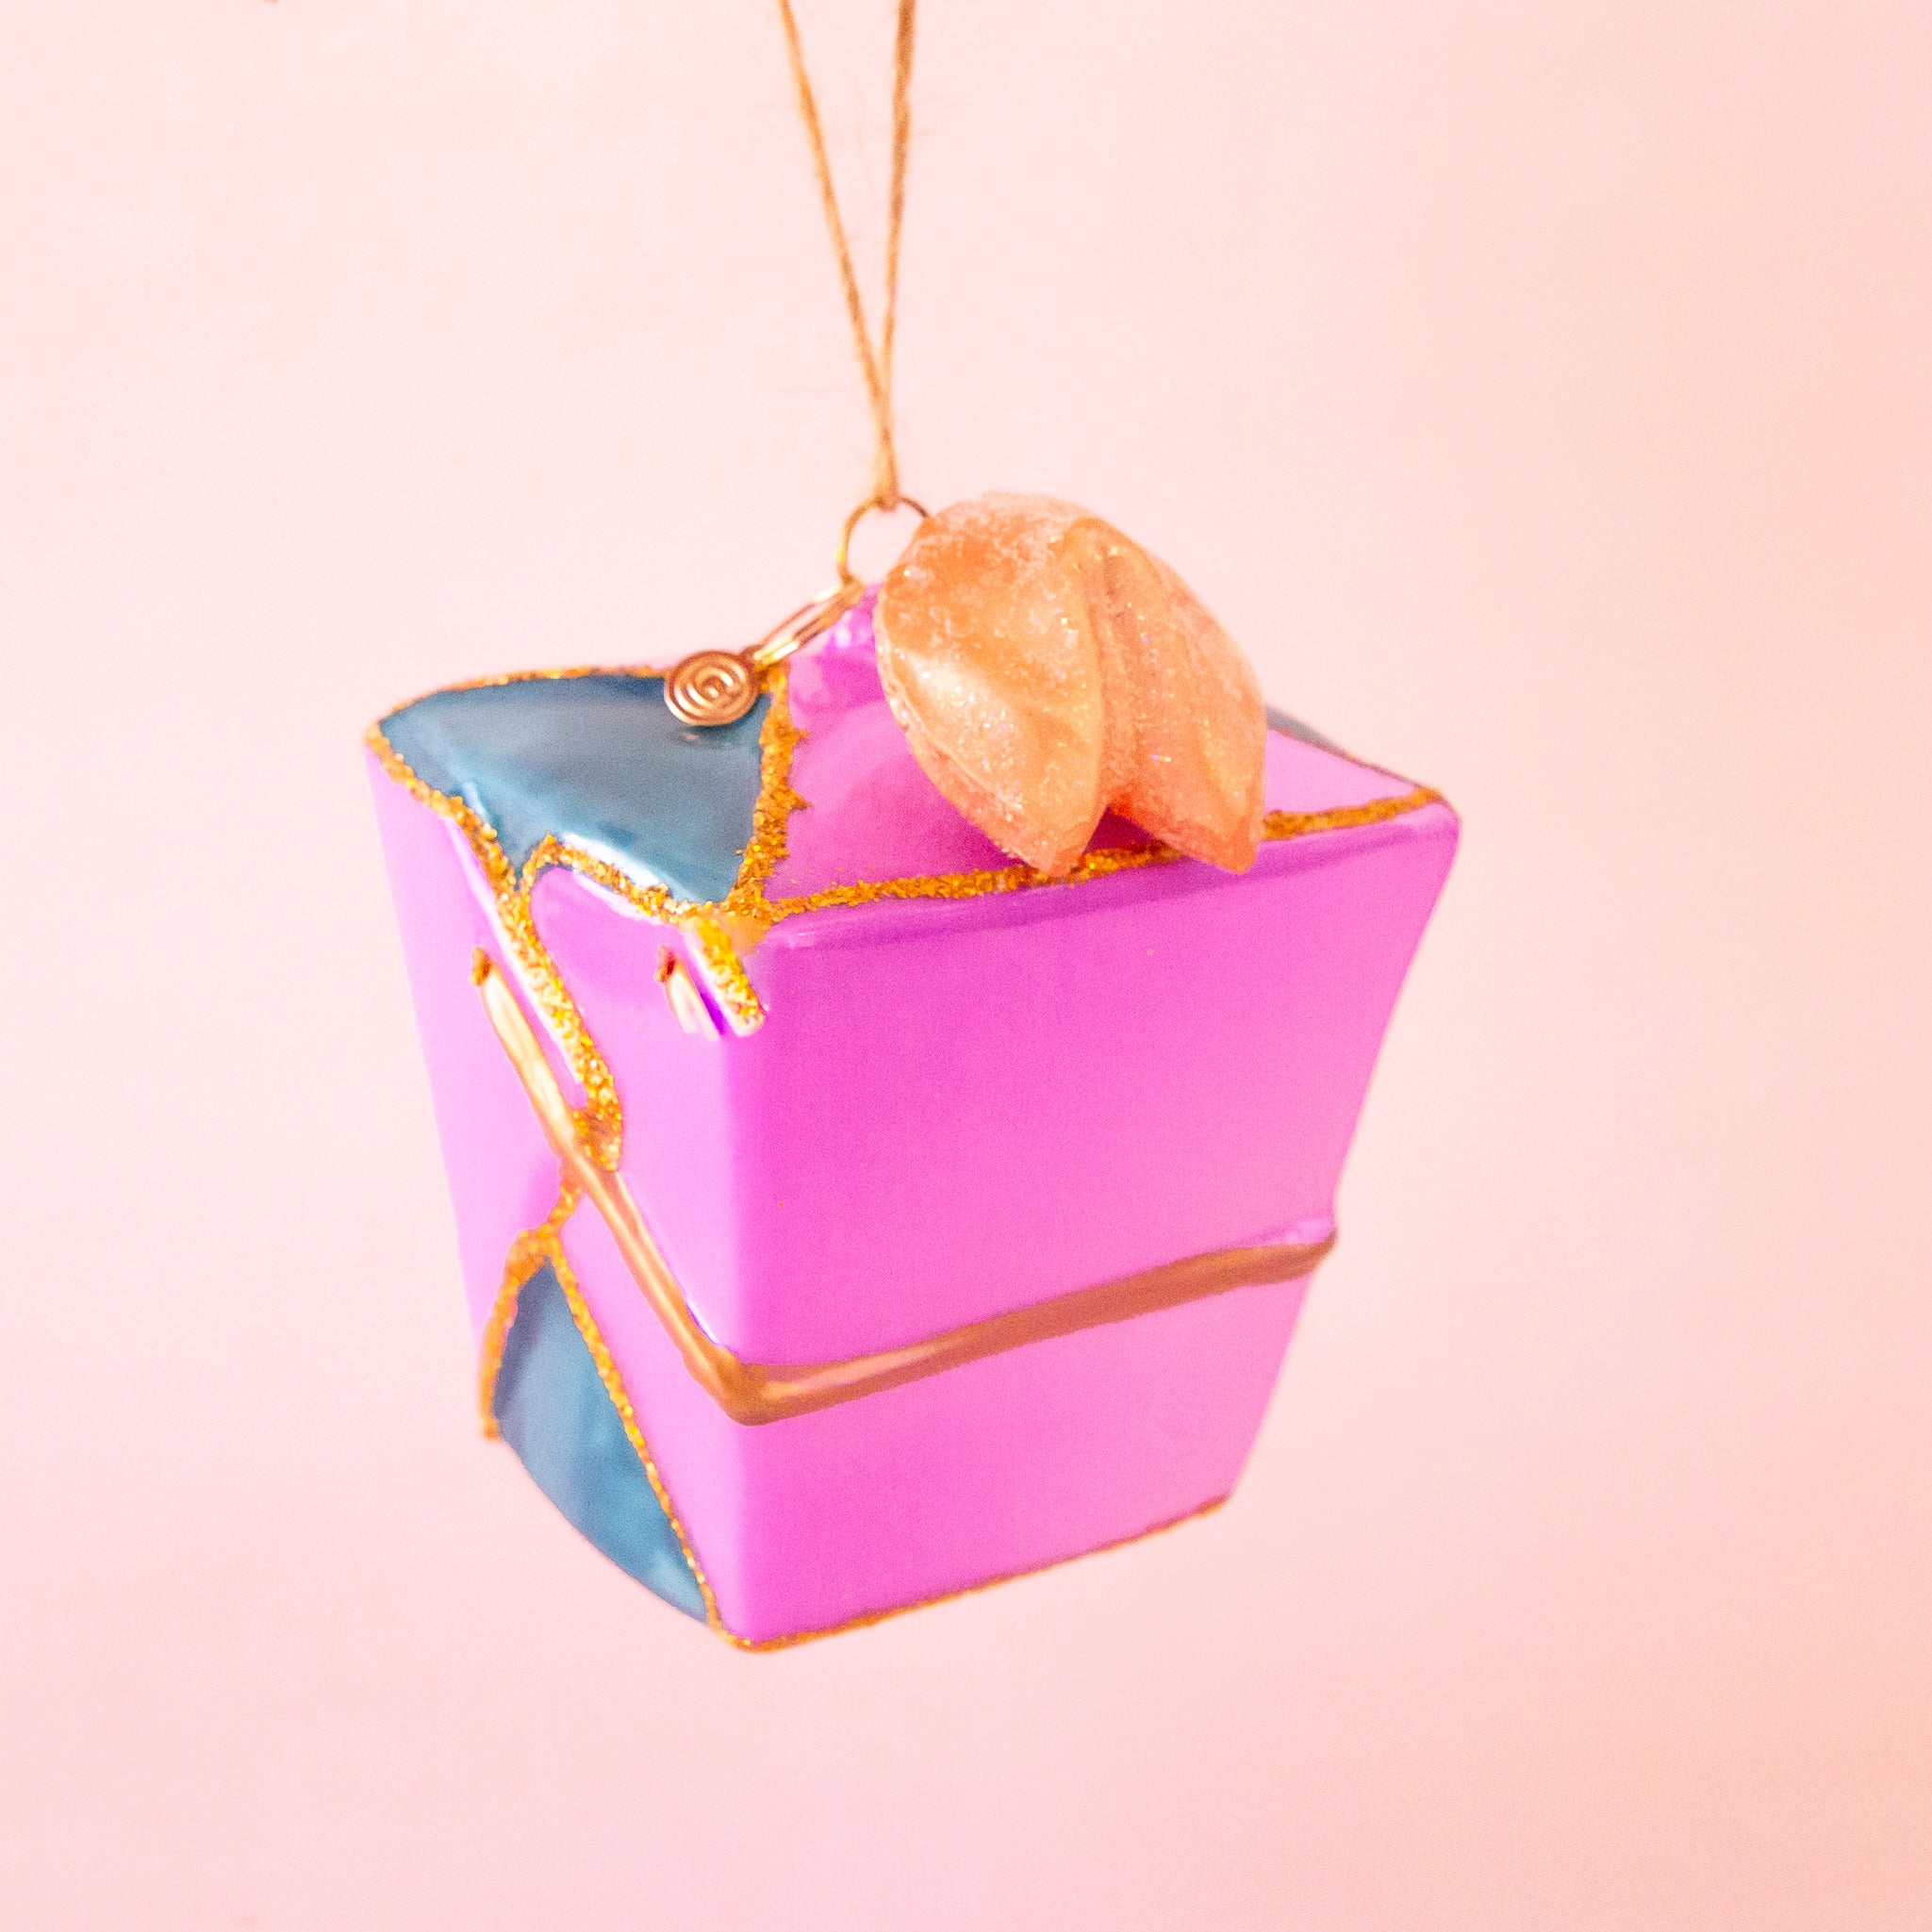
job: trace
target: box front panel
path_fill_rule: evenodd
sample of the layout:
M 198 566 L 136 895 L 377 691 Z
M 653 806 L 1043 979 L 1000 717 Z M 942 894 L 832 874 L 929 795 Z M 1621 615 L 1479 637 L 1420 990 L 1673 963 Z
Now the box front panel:
M 1320 1238 L 1329 1230 L 1334 1189 L 1389 1014 L 1452 850 L 1453 819 L 1419 814 L 1366 832 L 1266 850 L 1254 871 L 1236 880 L 1179 865 L 999 899 L 868 907 L 785 921 L 751 962 L 771 1016 L 751 1038 L 702 1043 L 724 1070 L 726 1138 L 703 1189 L 681 1190 L 636 1154 L 632 1185 L 667 1248 L 690 1259 L 707 1251 L 704 1214 L 729 1214 L 736 1250 L 728 1266 L 693 1265 L 685 1286 L 708 1330 L 744 1356 L 773 1362 L 811 1362 L 893 1346 L 1115 1278 L 1231 1246 Z

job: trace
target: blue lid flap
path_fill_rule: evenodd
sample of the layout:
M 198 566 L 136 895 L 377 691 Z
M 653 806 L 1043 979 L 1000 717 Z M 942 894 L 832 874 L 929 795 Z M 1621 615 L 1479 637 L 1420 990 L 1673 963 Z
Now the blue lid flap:
M 730 892 L 751 832 L 761 780 L 760 728 L 770 701 L 762 695 L 746 718 L 727 726 L 686 726 L 669 710 L 657 674 L 598 672 L 471 686 L 435 693 L 388 715 L 380 727 L 392 748 L 427 786 L 466 801 L 495 832 L 508 859 L 520 867 L 546 834 L 613 859 L 641 883 L 658 882 L 685 900 L 711 902 Z

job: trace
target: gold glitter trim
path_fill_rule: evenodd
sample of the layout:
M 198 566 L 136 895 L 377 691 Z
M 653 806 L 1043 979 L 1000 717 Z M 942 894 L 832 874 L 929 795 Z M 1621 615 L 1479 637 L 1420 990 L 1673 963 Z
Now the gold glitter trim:
M 682 900 L 661 885 L 640 885 L 620 867 L 547 834 L 516 876 L 492 831 L 466 802 L 435 790 L 417 776 L 375 724 L 367 741 L 388 776 L 464 832 L 489 883 L 517 966 L 586 1093 L 600 1159 L 614 1166 L 620 1143 L 620 1119 L 613 1082 L 556 969 L 544 949 L 530 910 L 532 890 L 542 872 L 554 866 L 575 872 L 617 897 L 644 918 L 683 932 L 691 949 L 693 965 L 736 1034 L 751 1033 L 768 1016 L 743 959 L 772 923 L 800 914 L 898 900 L 953 900 L 1082 883 L 1181 857 L 1162 844 L 1089 850 L 1064 878 L 1052 879 L 1023 864 L 987 869 L 859 882 L 776 899 L 768 898 L 766 886 L 786 855 L 789 816 L 810 804 L 790 783 L 794 754 L 804 735 L 791 718 L 784 666 L 766 672 L 768 709 L 760 729 L 761 768 L 751 829 L 732 887 L 715 903 Z M 1269 843 L 1379 823 L 1446 801 L 1433 787 L 1416 786 L 1401 796 L 1313 813 L 1270 812 L 1263 819 L 1263 840 Z M 639 668 L 580 669 L 501 674 L 444 688 L 459 690 L 550 678 L 612 674 L 661 678 L 665 673 Z
M 1025 865 L 952 874 L 916 876 L 834 886 L 770 902 L 774 920 L 801 913 L 895 900 L 962 899 L 1042 887 L 1074 884 L 1141 867 L 1169 863 L 1183 856 L 1169 847 L 1155 845 L 1089 850 L 1064 878 L 1050 878 Z M 1444 801 L 1440 792 L 1420 785 L 1403 796 L 1313 813 L 1272 812 L 1263 818 L 1263 842 L 1283 841 L 1313 834 L 1379 823 Z
M 502 1282 L 480 1343 L 478 1375 L 482 1431 L 487 1439 L 499 1439 L 500 1430 L 494 1412 L 494 1396 L 508 1333 L 515 1321 L 521 1289 L 543 1263 L 557 1255 L 559 1231 L 574 1211 L 581 1193 L 567 1175 L 561 1181 L 558 1199 L 544 1222 L 515 1236 L 506 1257 Z
M 614 1167 L 620 1152 L 621 1115 L 613 1077 L 537 932 L 529 900 L 540 846 L 520 880 L 494 831 L 465 801 L 438 791 L 420 779 L 385 736 L 378 724 L 371 727 L 365 742 L 387 774 L 417 800 L 462 832 L 490 889 L 500 931 L 527 987 L 586 1095 L 591 1146 L 599 1161 Z
M 699 1560 L 646 1440 L 626 1386 L 578 1285 L 577 1280 L 557 1240 L 553 1265 L 578 1329 L 591 1356 L 606 1394 L 613 1405 L 702 1594 L 707 1626 L 718 1634 L 728 1638 L 712 1588 Z
M 861 1613 L 833 1626 L 764 1639 L 744 1639 L 719 1627 L 718 1633 L 737 1650 L 754 1653 L 774 1652 L 871 1627 L 912 1612 L 973 1596 L 1017 1580 L 1046 1574 L 1089 1557 L 1104 1555 L 1164 1534 L 1215 1512 L 1229 1500 L 1224 1494 L 1178 1516 L 1095 1546 L 904 1604 Z
M 762 1025 L 767 1014 L 729 935 L 717 921 L 699 914 L 688 914 L 680 923 L 692 949 L 694 965 L 722 1008 L 735 1032 L 745 1036 Z
M 553 867 L 570 870 L 588 880 L 620 900 L 646 919 L 675 926 L 685 916 L 686 905 L 660 884 L 641 885 L 613 863 L 569 845 L 553 834 L 546 834 L 527 859 L 521 886 L 528 893 L 541 872 Z
M 521 1031 L 512 1056 L 528 1089 L 536 1069 L 549 1087 L 537 1110 L 547 1139 L 563 1163 L 558 1200 L 543 1223 L 516 1236 L 506 1259 L 502 1287 L 486 1327 L 479 1356 L 479 1399 L 486 1436 L 500 1435 L 493 1404 L 504 1348 L 517 1315 L 522 1287 L 546 1261 L 552 1266 L 605 1391 L 636 1454 L 701 1592 L 709 1628 L 739 1650 L 774 1651 L 870 1626 L 917 1609 L 965 1596 L 1154 1534 L 1220 1507 L 1220 1497 L 1179 1518 L 1042 1565 L 1033 1565 L 908 1603 L 864 1612 L 832 1627 L 756 1640 L 743 1638 L 726 1628 L 709 1583 L 652 1456 L 620 1372 L 586 1301 L 562 1245 L 562 1231 L 586 1193 L 599 1210 L 631 1272 L 662 1320 L 666 1314 L 653 1282 L 640 1276 L 626 1238 L 636 1215 L 613 1215 L 606 1195 L 623 1184 L 576 1150 L 584 1120 L 567 1107 L 533 1034 L 487 953 L 477 951 L 471 977 L 485 996 L 494 1025 L 510 1016 Z M 1232 1265 L 1234 1276 L 1198 1291 L 1207 1294 L 1236 1285 L 1306 1276 L 1333 1245 L 1333 1236 L 1306 1249 L 1230 1250 L 1042 1304 L 1049 1318 L 1041 1335 L 1014 1335 L 1003 1346 L 1016 1346 L 1049 1334 L 1075 1332 L 1092 1322 L 1055 1325 L 1049 1316 L 1054 1309 L 1131 1292 L 1135 1281 Z M 981 1330 L 1020 1326 L 1039 1311 L 1025 1311 L 1015 1316 L 994 1318 L 938 1339 L 937 1348 Z M 702 1336 L 646 1230 L 641 1237 L 669 1286 L 692 1336 Z M 815 1374 L 839 1378 L 843 1372 L 885 1358 L 862 1358 L 858 1363 L 828 1364 L 822 1371 L 787 1371 L 800 1387 Z M 956 1363 L 936 1358 L 883 1381 L 886 1387 Z M 1095 1316 L 1102 1321 L 1177 1303 L 1160 1298 L 1145 1310 L 1122 1305 Z M 712 1344 L 711 1348 L 743 1375 L 768 1377 L 775 1372 L 743 1364 Z M 665 1321 L 689 1369 L 692 1357 L 677 1324 Z M 753 1416 L 739 1414 L 727 1403 L 727 1412 L 741 1423 L 780 1419 L 780 1412 Z M 804 1412 L 826 1404 L 815 1398 L 781 1408 L 783 1413 Z M 1276 1262 L 1257 1273 L 1251 1256 L 1274 1253 Z M 855 1388 L 832 1395 L 834 1400 L 868 1392 Z M 984 1349 L 957 1354 L 960 1361 L 976 1359 Z M 710 1381 L 701 1373 L 698 1380 L 710 1391 Z M 900 1354 L 924 1354 L 918 1347 Z
M 793 812 L 809 804 L 790 784 L 790 770 L 796 748 L 804 735 L 790 718 L 786 671 L 782 665 L 767 674 L 770 702 L 760 729 L 761 787 L 754 805 L 752 830 L 742 857 L 737 879 L 718 910 L 727 915 L 748 916 L 768 923 L 770 914 L 764 896 L 764 884 L 786 855 L 789 819 Z
M 1446 804 L 1444 795 L 1431 787 L 1416 786 L 1404 795 L 1367 801 L 1359 805 L 1301 813 L 1280 811 L 1265 814 L 1263 837 L 1268 841 L 1284 841 L 1310 834 L 1380 823 L 1435 804 Z
M 550 1263 L 607 1396 L 612 1403 L 700 1591 L 708 1627 L 718 1636 L 736 1643 L 723 1626 L 712 1590 L 652 1454 L 622 1378 L 584 1297 L 560 1239 L 579 1197 L 577 1188 L 566 1178 L 555 1207 L 541 1225 L 518 1235 L 510 1247 L 503 1285 L 486 1328 L 479 1358 L 479 1396 L 487 1437 L 501 1438 L 494 1412 L 494 1396 L 506 1340 L 515 1321 L 521 1289 L 544 1263 Z
M 666 671 L 648 666 L 633 664 L 610 666 L 582 666 L 493 673 L 438 686 L 391 708 L 386 716 L 406 709 L 426 698 L 462 691 L 501 686 L 527 682 L 556 681 L 596 676 L 613 676 L 664 678 Z

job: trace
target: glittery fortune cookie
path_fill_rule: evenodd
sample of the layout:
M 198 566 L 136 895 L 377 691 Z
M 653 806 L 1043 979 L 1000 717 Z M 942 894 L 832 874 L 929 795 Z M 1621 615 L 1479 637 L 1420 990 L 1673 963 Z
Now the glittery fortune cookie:
M 1067 873 L 1110 809 L 1176 850 L 1237 873 L 1253 865 L 1263 829 L 1266 718 L 1254 672 L 1220 625 L 1170 569 L 1097 516 L 1049 497 L 994 494 L 964 501 L 926 520 L 883 584 L 877 610 L 878 662 L 887 699 L 919 765 L 949 801 L 1003 849 L 1051 877 Z

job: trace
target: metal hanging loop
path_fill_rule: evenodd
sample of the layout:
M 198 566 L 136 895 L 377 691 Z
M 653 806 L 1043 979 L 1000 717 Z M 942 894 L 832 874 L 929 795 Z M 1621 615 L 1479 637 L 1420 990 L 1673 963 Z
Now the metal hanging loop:
M 909 496 L 900 495 L 890 500 L 876 494 L 860 504 L 850 514 L 843 527 L 834 560 L 841 588 L 847 590 L 860 584 L 850 570 L 849 560 L 851 539 L 858 526 L 870 513 L 887 513 L 901 508 L 913 510 L 923 523 L 931 515 L 924 505 Z

